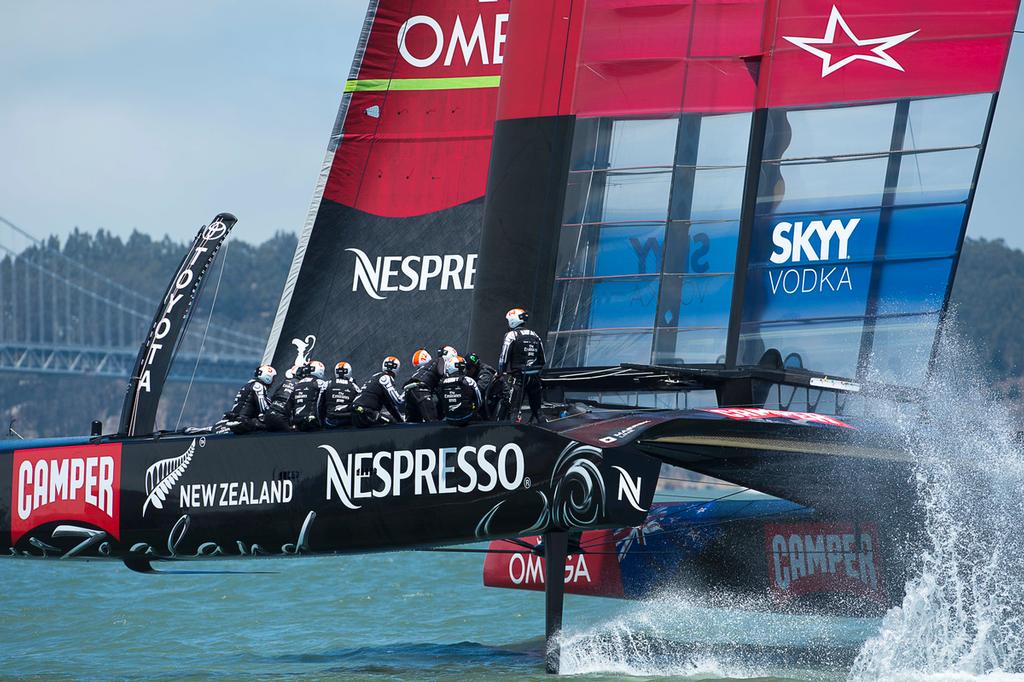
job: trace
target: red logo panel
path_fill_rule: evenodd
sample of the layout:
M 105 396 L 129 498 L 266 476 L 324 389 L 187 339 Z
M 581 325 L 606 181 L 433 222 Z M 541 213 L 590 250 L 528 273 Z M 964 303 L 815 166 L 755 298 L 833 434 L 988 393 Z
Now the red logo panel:
M 524 549 L 522 545 L 507 541 L 493 541 L 488 548 L 496 551 L 487 555 L 484 564 L 484 586 L 544 591 L 545 560 L 540 556 Z M 573 554 L 567 556 L 564 575 L 565 592 L 572 594 L 612 597 L 623 597 L 623 591 L 621 575 L 615 551 L 601 553 Z M 581 536 L 581 546 L 615 546 L 611 530 L 584 531 Z M 533 544 L 542 541 L 539 536 L 520 539 Z
M 787 419 L 803 423 L 809 423 L 848 428 L 855 428 L 835 417 L 816 413 L 804 412 L 797 412 L 758 408 L 707 408 L 702 411 L 717 414 L 733 420 L 770 419 Z
M 15 542 L 32 529 L 49 522 L 79 522 L 91 524 L 118 538 L 120 534 L 120 514 L 121 443 L 34 449 L 15 451 L 13 461 L 11 527 L 11 542 Z
M 811 594 L 855 594 L 883 604 L 886 599 L 882 579 L 879 538 L 875 524 L 863 524 L 856 528 L 852 523 L 797 523 L 793 524 L 766 524 L 765 535 L 770 590 L 784 600 Z

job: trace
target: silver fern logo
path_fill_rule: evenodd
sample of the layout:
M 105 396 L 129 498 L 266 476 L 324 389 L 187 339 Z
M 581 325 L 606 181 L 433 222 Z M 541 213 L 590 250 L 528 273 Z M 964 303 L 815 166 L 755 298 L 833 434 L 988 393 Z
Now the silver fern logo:
M 142 513 L 143 517 L 150 505 L 161 510 L 168 495 L 188 467 L 196 451 L 197 439 L 193 439 L 186 451 L 180 456 L 161 460 L 156 462 L 147 469 L 146 474 L 145 486 L 147 495 L 143 507 Z M 205 438 L 200 438 L 199 447 L 205 447 Z

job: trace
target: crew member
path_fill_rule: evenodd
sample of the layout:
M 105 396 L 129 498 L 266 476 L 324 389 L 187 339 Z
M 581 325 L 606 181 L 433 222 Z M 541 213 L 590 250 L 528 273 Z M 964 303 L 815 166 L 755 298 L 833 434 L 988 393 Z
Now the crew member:
M 437 389 L 440 413 L 446 423 L 454 425 L 464 425 L 478 418 L 482 397 L 478 386 L 475 380 L 466 375 L 466 361 L 460 356 L 449 356 L 444 359 L 446 376 L 440 383 Z
M 388 356 L 382 362 L 381 371 L 371 376 L 366 382 L 353 403 L 353 421 L 357 427 L 364 428 L 392 421 L 403 422 L 402 410 L 404 402 L 396 387 L 395 376 L 400 368 L 400 360 L 394 356 Z M 385 410 L 390 415 L 391 421 L 384 415 Z
M 403 387 L 406 407 L 406 420 L 410 422 L 429 422 L 438 420 L 437 403 L 435 390 L 442 377 L 444 369 L 442 355 L 434 359 L 426 349 L 420 348 L 413 354 L 412 363 L 415 369 L 413 374 Z
M 322 424 L 322 391 L 324 383 L 324 366 L 322 362 L 312 361 L 301 367 L 298 374 L 299 378 L 292 393 L 289 412 L 291 424 L 295 429 L 303 431 L 310 431 L 319 429 Z
M 296 384 L 295 372 L 296 368 L 292 367 L 285 371 L 285 378 L 272 395 L 267 409 L 260 417 L 265 429 L 271 431 L 287 431 L 291 430 L 289 410 L 289 403 Z
M 352 415 L 353 403 L 359 392 L 358 388 L 352 377 L 352 368 L 348 362 L 342 361 L 335 365 L 335 378 L 328 383 L 323 393 L 324 426 L 331 429 L 352 425 Z
M 271 365 L 262 365 L 254 371 L 254 377 L 241 387 L 236 394 L 232 408 L 226 413 L 220 424 L 236 434 L 241 434 L 263 429 L 259 417 L 268 407 L 266 390 L 273 382 L 277 372 Z
M 500 388 L 502 383 L 495 381 L 498 371 L 488 364 L 481 361 L 477 353 L 470 353 L 466 358 L 466 369 L 465 374 L 476 382 L 478 386 L 483 399 L 479 411 L 481 418 L 489 420 L 496 412 L 501 395 Z
M 524 326 L 529 318 L 528 313 L 520 308 L 513 308 L 506 313 L 506 318 L 510 331 L 505 335 L 498 362 L 498 371 L 504 380 L 503 395 L 498 407 L 497 420 L 519 421 L 524 391 L 528 399 L 531 410 L 531 422 L 544 423 L 544 419 L 541 413 L 542 393 L 542 385 L 539 375 L 545 364 L 545 359 L 542 341 L 538 335 Z

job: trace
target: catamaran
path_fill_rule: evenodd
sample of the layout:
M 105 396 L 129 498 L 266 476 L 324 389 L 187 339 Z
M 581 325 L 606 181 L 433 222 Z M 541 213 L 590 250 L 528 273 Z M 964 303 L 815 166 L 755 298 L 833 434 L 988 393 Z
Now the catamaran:
M 361 371 L 388 355 L 449 344 L 487 359 L 497 356 L 505 310 L 524 306 L 547 345 L 545 426 L 483 421 L 462 428 L 435 423 L 302 433 L 208 434 L 154 431 L 162 387 L 208 270 L 237 220 L 225 212 L 200 230 L 168 287 L 137 359 L 117 434 L 0 443 L 0 543 L 13 558 L 108 559 L 153 574 L 192 560 L 341 554 L 486 542 L 485 584 L 546 591 L 547 669 L 557 673 L 563 592 L 638 599 L 666 585 L 760 596 L 763 608 L 797 612 L 878 613 L 900 599 L 920 524 L 912 483 L 915 444 L 899 431 L 893 414 L 914 414 L 915 397 L 928 376 L 969 217 L 1018 7 L 1018 0 L 991 0 L 981 9 L 946 0 L 679 0 L 371 0 L 354 61 L 263 360 L 280 372 L 309 360 L 345 358 Z

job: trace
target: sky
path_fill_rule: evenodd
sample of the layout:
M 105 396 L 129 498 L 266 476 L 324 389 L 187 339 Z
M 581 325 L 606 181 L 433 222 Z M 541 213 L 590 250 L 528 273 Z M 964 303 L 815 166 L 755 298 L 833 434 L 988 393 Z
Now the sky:
M 297 232 L 304 222 L 366 9 L 363 0 L 307 0 L 285 3 L 262 0 L 176 0 L 173 4 L 103 0 L 0 0 L 0 215 L 39 236 L 103 228 L 125 237 L 134 229 L 184 240 L 219 211 L 233 212 L 240 220 L 234 236 L 259 243 L 280 230 Z M 1024 232 L 1019 223 L 1024 125 L 1024 35 L 1015 36 L 969 228 L 972 237 L 1003 238 L 1012 246 L 1024 249 Z

